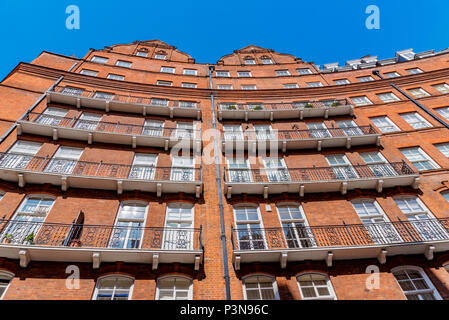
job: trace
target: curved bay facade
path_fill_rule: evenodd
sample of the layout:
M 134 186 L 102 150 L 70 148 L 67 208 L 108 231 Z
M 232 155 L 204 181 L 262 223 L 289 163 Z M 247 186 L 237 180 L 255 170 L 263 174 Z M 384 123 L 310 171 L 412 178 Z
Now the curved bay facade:
M 161 41 L 151 40 L 90 50 L 82 60 L 44 51 L 31 63 L 20 63 L 0 84 L 0 196 L 0 299 L 128 299 L 133 300 L 180 299 L 449 299 L 449 97 L 449 51 L 416 53 L 411 50 L 396 53 L 395 58 L 382 60 L 369 56 L 339 64 L 319 66 L 296 57 L 251 45 L 224 56 L 214 64 L 196 63 L 194 58 Z M 80 289 L 67 288 L 66 279 L 73 268 L 80 270 Z M 379 287 L 370 284 L 373 269 L 378 271 Z

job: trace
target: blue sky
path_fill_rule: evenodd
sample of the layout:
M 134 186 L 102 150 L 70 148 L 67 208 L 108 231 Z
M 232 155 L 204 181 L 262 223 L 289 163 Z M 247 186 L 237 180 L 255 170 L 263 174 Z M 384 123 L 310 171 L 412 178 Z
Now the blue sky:
M 57 0 L 26 1 L 22 0 L 0 0 L 0 19 L 3 47 L 0 63 L 0 78 L 4 77 L 21 61 L 30 62 L 43 50 L 81 57 L 91 48 L 99 49 L 112 44 L 132 42 L 138 40 L 160 39 L 192 55 L 199 62 L 215 62 L 222 56 L 250 44 L 257 45 L 296 55 L 304 60 L 321 64 L 360 58 L 368 54 L 377 55 L 380 59 L 393 57 L 396 50 L 412 48 L 417 52 L 432 49 L 440 50 L 449 47 L 449 1 L 445 0 L 351 0 L 279 1 L 251 0 L 201 1 L 107 0 Z M 67 16 L 65 10 L 68 5 L 77 5 L 81 10 L 81 30 L 68 30 L 65 25 Z M 368 30 L 365 26 L 365 21 L 368 16 L 365 12 L 366 7 L 373 4 L 380 8 L 380 30 Z

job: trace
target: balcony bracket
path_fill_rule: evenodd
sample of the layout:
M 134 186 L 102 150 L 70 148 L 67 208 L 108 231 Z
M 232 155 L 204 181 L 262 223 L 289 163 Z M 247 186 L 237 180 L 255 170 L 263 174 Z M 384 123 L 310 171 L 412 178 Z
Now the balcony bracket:
M 61 189 L 63 192 L 67 191 L 68 187 L 68 181 L 67 176 L 62 176 L 61 179 Z
M 19 122 L 17 125 L 17 135 L 22 135 L 22 126 Z
M 137 146 L 137 138 L 138 137 L 134 136 L 132 138 L 132 147 L 134 150 Z
M 199 109 L 197 112 L 197 119 L 198 121 L 201 120 L 201 112 Z
M 282 151 L 284 154 L 287 150 L 287 142 L 286 141 L 282 141 Z
M 332 267 L 333 261 L 333 254 L 332 252 L 328 252 L 326 260 L 327 267 L 330 267 L 328 268 Z
M 380 179 L 378 181 L 377 179 L 377 184 L 376 188 L 378 193 L 380 193 L 384 190 L 383 189 L 384 180 Z
M 20 267 L 25 268 L 26 268 L 31 260 L 31 258 L 28 250 L 25 249 L 21 249 L 18 254 L 19 256 L 20 263 Z
M 228 186 L 227 189 L 227 199 L 231 199 L 232 193 L 232 186 Z
M 154 253 L 153 256 L 152 270 L 156 270 L 158 269 L 159 261 L 159 255 L 158 253 Z
M 118 195 L 121 195 L 123 192 L 123 182 L 122 180 L 118 180 L 117 183 L 117 191 Z
M 100 267 L 101 261 L 101 254 L 99 252 L 95 252 L 92 254 L 93 268 L 94 269 L 98 269 Z
M 342 195 L 346 195 L 347 193 L 348 183 L 346 182 L 342 182 L 341 187 L 341 193 Z
M 322 142 L 320 139 L 317 143 L 317 151 L 319 151 L 319 153 L 322 149 Z
M 52 131 L 53 133 L 53 140 L 56 141 L 58 140 L 58 131 L 55 127 Z
M 270 113 L 270 121 L 274 121 L 274 113 L 272 110 Z
M 418 189 L 419 187 L 420 178 L 418 177 L 416 177 L 414 181 L 412 186 L 414 189 Z
M 201 187 L 201 185 L 197 185 L 195 189 L 196 189 L 196 198 L 200 198 L 201 194 L 202 185 Z
M 172 120 L 174 116 L 174 111 L 173 107 L 170 107 L 169 111 L 169 115 Z
M 105 103 L 105 108 L 106 112 L 109 112 L 110 110 L 110 103 L 111 102 L 107 101 Z
M 381 249 L 381 250 L 378 255 L 377 258 L 380 264 L 384 264 L 386 263 L 386 259 L 388 251 L 385 249 Z
M 268 199 L 269 189 L 269 187 L 268 186 L 264 186 L 264 199 Z
M 201 154 L 201 140 L 197 140 L 195 141 L 196 147 L 196 152 L 197 154 Z
M 218 113 L 219 120 L 222 121 L 223 117 L 223 113 L 224 112 L 220 111 Z
M 234 258 L 234 262 L 235 270 L 238 271 L 240 270 L 240 265 L 241 259 L 240 255 L 236 255 Z
M 425 253 L 424 253 L 427 260 L 433 260 L 434 256 L 434 254 L 435 246 L 431 245 L 428 245 L 425 250 Z
M 88 133 L 88 141 L 87 141 L 90 146 L 93 142 L 93 133 Z
M 257 150 L 257 142 L 255 141 L 251 143 L 251 153 L 255 155 Z
M 245 122 L 248 122 L 248 111 L 245 111 Z
M 287 252 L 283 252 L 281 253 L 280 262 L 281 268 L 284 269 L 286 268 L 288 259 L 288 254 Z
M 299 115 L 300 120 L 303 120 L 304 118 L 304 110 L 300 110 Z
M 19 187 L 23 188 L 25 186 L 25 182 L 24 175 L 21 173 L 19 173 L 18 176 L 18 183 Z
M 170 140 L 166 139 L 164 145 L 165 152 L 166 151 L 168 151 L 169 147 L 169 141 Z
M 51 103 L 51 96 L 49 92 L 47 92 L 46 95 L 47 99 L 47 103 Z
M 79 98 L 77 98 L 76 105 L 76 106 L 79 110 L 81 106 L 81 99 Z
M 159 199 L 162 195 L 162 185 L 161 183 L 157 183 L 157 188 L 156 186 L 157 190 L 157 196 Z
M 324 118 L 327 119 L 329 118 L 329 109 L 326 109 L 324 113 Z
M 142 112 L 144 117 L 145 116 L 147 115 L 147 107 L 145 106 L 143 106 Z
M 346 143 L 346 148 L 349 149 L 351 148 L 352 143 L 352 139 L 351 138 L 347 138 Z
M 354 114 L 354 108 L 352 105 L 350 112 L 350 116 L 354 116 L 355 112 Z
M 377 138 L 376 142 L 376 146 L 379 146 L 377 147 L 381 146 L 381 138 L 380 134 Z
M 194 269 L 196 271 L 198 271 L 200 267 L 201 257 L 201 255 L 197 255 L 195 256 Z
M 304 185 L 300 185 L 299 192 L 300 197 L 304 197 L 305 191 L 305 187 Z

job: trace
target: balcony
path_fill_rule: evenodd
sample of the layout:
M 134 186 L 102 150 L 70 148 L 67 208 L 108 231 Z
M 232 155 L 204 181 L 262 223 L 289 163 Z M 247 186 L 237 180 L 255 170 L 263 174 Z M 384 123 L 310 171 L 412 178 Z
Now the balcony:
M 232 229 L 233 261 L 238 271 L 241 263 L 266 262 L 280 262 L 282 268 L 286 268 L 287 261 L 324 260 L 330 268 L 334 260 L 344 260 L 377 258 L 381 264 L 386 263 L 387 256 L 415 254 L 424 254 L 428 260 L 432 260 L 434 252 L 441 252 L 449 250 L 449 218 L 444 219 L 432 219 L 409 221 L 384 222 L 378 223 L 346 225 L 324 226 L 318 226 L 308 227 L 301 225 L 294 227 L 255 229 L 242 228 Z
M 47 91 L 47 99 L 48 103 L 58 103 L 77 106 L 77 108 L 84 107 L 104 110 L 107 112 L 112 111 L 143 114 L 143 116 L 150 115 L 158 115 L 174 117 L 184 117 L 201 119 L 201 109 L 198 102 L 170 100 L 140 96 L 122 95 L 91 90 L 86 90 L 70 87 L 56 86 L 53 91 Z
M 238 104 L 218 103 L 218 116 L 220 121 L 224 119 L 235 120 L 243 120 L 247 121 L 251 120 L 268 119 L 271 121 L 279 119 L 294 119 L 294 118 L 302 120 L 306 117 L 323 117 L 327 119 L 329 116 L 350 115 L 354 115 L 354 107 L 345 99 L 339 100 L 317 101 L 309 101 L 285 103 L 255 104 Z
M 380 145 L 381 134 L 376 131 L 372 126 L 355 126 L 357 127 L 296 130 L 276 130 L 259 132 L 255 132 L 254 130 L 242 132 L 235 131 L 231 132 L 227 131 L 222 132 L 222 146 L 223 150 L 236 149 L 252 150 L 254 152 L 262 147 L 268 149 L 281 149 L 283 153 L 288 150 L 305 149 L 316 149 L 321 152 L 322 148 L 339 147 L 345 147 L 349 149 L 353 146 L 368 145 L 375 144 Z
M 197 271 L 203 258 L 202 229 L 187 229 L 144 227 L 132 227 L 52 223 L 6 220 L 0 219 L 0 257 L 12 259 L 19 259 L 21 267 L 26 267 L 30 261 L 84 262 L 93 263 L 94 269 L 99 268 L 101 262 L 119 262 L 152 264 L 153 270 L 157 269 L 159 263 L 177 263 L 194 264 Z
M 51 115 L 31 112 L 22 119 L 18 121 L 18 134 L 26 133 L 53 137 L 54 140 L 63 139 L 69 139 L 85 141 L 91 144 L 95 142 L 118 144 L 131 145 L 134 149 L 138 146 L 157 147 L 161 147 L 167 150 L 174 147 L 195 149 L 197 153 L 201 151 L 201 130 L 154 127 L 141 125 L 125 124 L 118 122 L 89 121 L 81 119 L 62 117 Z
M 16 182 L 23 188 L 26 184 L 43 184 L 47 183 L 58 186 L 65 192 L 69 187 L 78 188 L 109 190 L 117 190 L 118 194 L 128 191 L 138 190 L 146 192 L 155 192 L 159 198 L 164 193 L 175 193 L 182 192 L 195 195 L 198 199 L 202 192 L 202 168 L 182 167 L 170 167 L 115 164 L 111 163 L 79 161 L 55 158 L 41 157 L 10 153 L 0 153 L 0 174 L 2 180 Z
M 418 188 L 419 174 L 413 171 L 413 169 L 404 162 L 365 165 L 300 168 L 240 169 L 225 169 L 225 192 L 229 200 L 233 194 L 240 194 L 244 193 L 257 195 L 262 193 L 266 199 L 269 194 L 296 193 L 303 197 L 305 193 L 340 192 L 345 195 L 348 190 L 361 189 L 376 189 L 379 193 L 385 188 L 400 186 L 411 186 L 416 189 Z

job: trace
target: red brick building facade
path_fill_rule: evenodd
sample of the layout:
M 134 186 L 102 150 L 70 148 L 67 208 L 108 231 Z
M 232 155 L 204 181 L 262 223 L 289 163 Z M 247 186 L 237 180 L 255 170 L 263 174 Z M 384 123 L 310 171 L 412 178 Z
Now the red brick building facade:
M 289 55 L 251 45 L 221 58 L 216 64 L 197 64 L 192 57 L 156 39 L 89 51 L 83 59 L 44 52 L 31 63 L 20 63 L 0 84 L 0 135 L 0 299 L 130 299 L 134 300 L 179 299 L 449 299 L 449 100 L 449 51 L 398 52 L 395 58 L 383 60 L 368 56 L 341 66 L 334 64 L 319 66 Z

